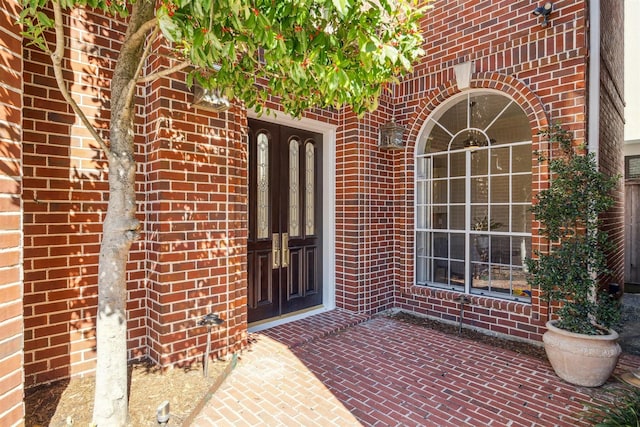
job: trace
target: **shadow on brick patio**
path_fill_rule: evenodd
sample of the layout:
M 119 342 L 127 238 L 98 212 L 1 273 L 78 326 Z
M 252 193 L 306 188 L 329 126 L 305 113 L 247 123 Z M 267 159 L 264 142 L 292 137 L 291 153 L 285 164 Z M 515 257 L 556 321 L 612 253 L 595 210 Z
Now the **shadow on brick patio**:
M 253 334 L 251 348 L 244 352 L 237 368 L 217 391 L 192 425 L 199 426 L 359 426 L 566 426 L 589 425 L 579 418 L 586 402 L 592 402 L 603 389 L 620 387 L 614 377 L 599 390 L 569 385 L 558 378 L 546 360 L 382 316 L 369 317 L 336 310 Z M 622 354 L 616 374 L 640 367 L 640 357 Z

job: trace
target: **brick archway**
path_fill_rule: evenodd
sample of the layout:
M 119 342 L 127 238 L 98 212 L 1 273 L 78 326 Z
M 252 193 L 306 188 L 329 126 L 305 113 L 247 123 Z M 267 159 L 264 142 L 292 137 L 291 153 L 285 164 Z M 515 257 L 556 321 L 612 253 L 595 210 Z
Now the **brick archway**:
M 404 187 L 412 200 L 404 206 L 404 230 L 399 236 L 399 257 L 401 267 L 399 277 L 399 292 L 410 300 L 420 301 L 424 303 L 428 301 L 436 306 L 444 305 L 458 294 L 449 291 L 422 287 L 414 285 L 415 263 L 414 245 L 415 231 L 414 224 L 415 216 L 413 199 L 414 185 L 414 170 L 413 165 L 417 143 L 431 114 L 440 106 L 452 97 L 467 91 L 458 89 L 455 79 L 452 79 L 434 89 L 422 100 L 408 121 L 407 149 L 404 154 L 402 164 L 397 165 L 403 172 Z M 484 72 L 472 75 L 469 90 L 485 89 L 499 92 L 512 98 L 522 109 L 528 118 L 531 128 L 532 154 L 541 149 L 538 131 L 549 126 L 549 119 L 542 101 L 525 83 L 511 76 L 492 72 Z M 487 298 L 474 298 L 475 304 L 486 309 L 506 310 L 514 314 L 533 319 L 528 321 L 535 324 L 539 323 L 541 307 L 538 293 L 534 291 L 530 305 Z M 532 198 L 537 192 L 538 188 L 532 188 Z M 534 181 L 539 182 L 543 177 L 534 177 Z
M 529 119 L 532 131 L 532 141 L 535 146 L 538 142 L 537 130 L 548 126 L 549 121 L 543 104 L 536 94 L 523 82 L 511 76 L 499 73 L 489 72 L 473 73 L 470 83 L 470 89 L 492 89 L 503 93 L 511 97 L 523 110 Z M 452 96 L 464 92 L 458 88 L 455 80 L 450 80 L 436 88 L 424 99 L 420 103 L 416 111 L 408 122 L 412 123 L 407 136 L 409 152 L 413 152 L 417 140 L 420 135 L 423 125 L 436 108 Z

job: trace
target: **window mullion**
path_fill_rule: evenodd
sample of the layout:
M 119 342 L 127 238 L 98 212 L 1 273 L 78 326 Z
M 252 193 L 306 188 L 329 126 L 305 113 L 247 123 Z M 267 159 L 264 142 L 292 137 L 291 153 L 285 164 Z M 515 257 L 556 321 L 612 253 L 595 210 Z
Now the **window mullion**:
M 466 151 L 465 158 L 465 165 L 466 169 L 465 180 L 465 252 L 465 284 L 464 289 L 465 293 L 470 293 L 471 283 L 471 233 L 470 235 L 471 227 L 471 155 L 471 151 Z

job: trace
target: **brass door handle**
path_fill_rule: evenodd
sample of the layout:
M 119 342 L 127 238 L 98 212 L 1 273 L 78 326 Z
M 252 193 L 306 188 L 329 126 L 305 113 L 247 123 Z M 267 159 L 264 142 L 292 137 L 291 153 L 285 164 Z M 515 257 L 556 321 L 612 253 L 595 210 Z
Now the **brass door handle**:
M 272 236 L 272 268 L 275 269 L 280 268 L 280 260 L 281 256 L 280 245 L 280 237 L 278 233 L 274 233 Z
M 288 267 L 289 263 L 289 254 L 288 237 L 288 233 L 282 233 L 282 261 L 281 263 L 282 267 Z

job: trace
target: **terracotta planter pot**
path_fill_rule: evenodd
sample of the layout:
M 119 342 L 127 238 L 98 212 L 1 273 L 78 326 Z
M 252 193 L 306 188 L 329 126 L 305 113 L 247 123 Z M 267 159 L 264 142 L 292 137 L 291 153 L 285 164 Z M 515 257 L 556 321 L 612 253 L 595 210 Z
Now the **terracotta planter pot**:
M 554 326 L 554 320 L 546 323 L 547 331 L 543 336 L 544 346 L 548 359 L 557 375 L 564 380 L 572 384 L 589 387 L 597 387 L 605 383 L 615 369 L 621 350 L 617 342 L 618 334 L 611 329 L 609 335 L 588 335 L 569 332 Z

